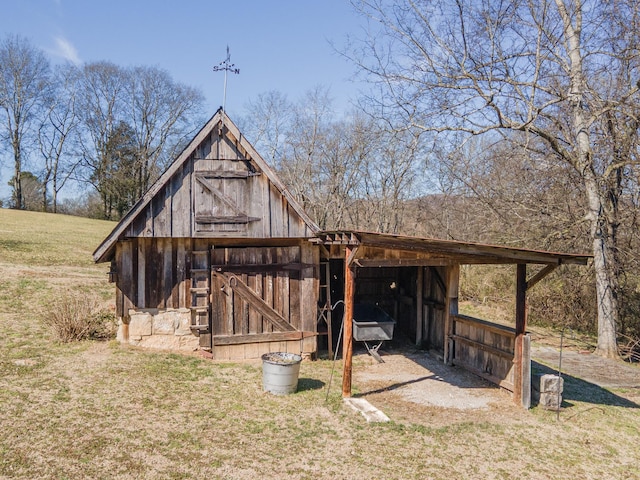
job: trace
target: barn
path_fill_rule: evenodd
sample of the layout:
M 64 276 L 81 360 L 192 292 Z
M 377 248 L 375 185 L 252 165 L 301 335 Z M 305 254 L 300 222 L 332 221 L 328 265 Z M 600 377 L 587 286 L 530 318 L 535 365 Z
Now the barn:
M 342 317 L 352 318 L 354 305 L 374 305 L 396 320 L 396 330 L 413 343 L 431 351 L 448 364 L 458 364 L 511 391 L 518 402 L 528 405 L 529 374 L 528 337 L 526 333 L 526 291 L 561 264 L 586 264 L 588 256 L 557 253 L 357 231 L 321 231 L 223 110 L 219 109 L 169 167 L 129 211 L 93 253 L 95 262 L 110 262 L 109 278 L 116 286 L 116 314 L 119 320 L 118 340 L 143 347 L 206 352 L 211 358 L 226 360 L 256 358 L 267 352 L 284 351 L 315 358 L 321 345 L 331 352 Z M 517 279 L 515 327 L 508 327 L 458 314 L 459 266 L 467 264 L 514 264 Z M 351 395 L 352 321 L 344 322 L 344 355 L 343 395 Z

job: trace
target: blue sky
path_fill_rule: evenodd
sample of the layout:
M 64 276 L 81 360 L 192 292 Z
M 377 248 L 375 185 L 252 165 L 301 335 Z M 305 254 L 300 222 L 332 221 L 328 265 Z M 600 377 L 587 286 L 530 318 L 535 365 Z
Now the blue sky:
M 213 67 L 225 59 L 227 44 L 230 48 L 232 62 L 241 70 L 239 75 L 228 75 L 226 109 L 232 117 L 241 114 L 248 101 L 269 90 L 280 90 L 293 101 L 317 85 L 328 86 L 337 111 L 349 110 L 349 99 L 355 97 L 358 87 L 352 82 L 353 66 L 334 51 L 331 42 L 337 47 L 344 46 L 348 34 L 360 35 L 364 20 L 354 13 L 348 0 L 207 0 L 102 0 L 0 0 L 0 36 L 18 34 L 29 38 L 34 45 L 43 49 L 54 63 L 66 60 L 78 63 L 106 60 L 123 66 L 151 65 L 166 69 L 178 81 L 201 89 L 205 93 L 207 113 L 213 114 L 222 103 L 224 74 L 212 72 Z M 0 198 L 8 195 L 5 186 L 8 179 L 6 169 L 0 176 Z
M 23 35 L 48 53 L 53 61 L 70 60 L 77 63 L 107 60 L 123 66 L 152 65 L 168 70 L 176 80 L 202 89 L 207 99 L 207 108 L 213 113 L 222 103 L 223 73 L 213 73 L 212 68 L 225 58 L 227 43 L 230 47 L 232 62 L 241 69 L 240 75 L 229 75 L 227 109 L 231 113 L 240 112 L 247 102 L 262 92 L 278 89 L 294 100 L 318 84 L 329 87 L 339 109 L 348 108 L 348 97 L 354 97 L 357 89 L 352 81 L 353 66 L 335 52 L 330 42 L 341 48 L 348 34 L 359 34 L 364 20 L 354 13 L 348 0 L 239 0 L 233 1 L 207 0 L 113 0 L 105 1 L 83 0 L 0 0 L 0 35 L 10 33 Z

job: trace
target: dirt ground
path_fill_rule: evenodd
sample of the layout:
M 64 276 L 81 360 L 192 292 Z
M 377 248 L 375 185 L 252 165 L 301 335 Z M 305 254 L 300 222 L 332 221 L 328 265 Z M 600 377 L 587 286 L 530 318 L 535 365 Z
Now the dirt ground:
M 588 352 L 566 349 L 562 350 L 562 359 L 560 365 L 560 350 L 554 347 L 541 345 L 542 346 L 533 345 L 532 358 L 557 371 L 560 366 L 561 372 L 605 388 L 635 388 L 640 389 L 640 366 L 624 363 L 620 361 L 602 358 Z
M 360 395 L 367 396 L 384 393 L 392 393 L 411 403 L 443 408 L 462 410 L 477 409 L 487 409 L 491 403 L 503 402 L 506 398 L 502 391 L 483 379 L 461 368 L 446 366 L 438 359 L 425 352 L 404 354 L 398 353 L 383 356 L 385 363 L 378 363 L 372 358 L 365 367 L 355 372 L 354 379 L 358 384 L 362 384 Z
M 409 413 L 446 411 L 462 420 L 466 417 L 491 416 L 497 414 L 517 417 L 519 408 L 513 402 L 510 393 L 459 367 L 450 367 L 443 364 L 441 360 L 424 351 L 402 352 L 394 349 L 386 353 L 382 352 L 385 363 L 379 363 L 362 351 L 358 352 L 359 367 L 354 369 L 354 384 L 358 388 L 356 395 L 367 398 L 373 405 L 383 410 L 393 404 L 395 412 L 402 411 L 414 419 L 420 417 Z M 628 390 L 627 399 L 634 401 L 640 400 L 640 366 L 627 364 L 623 362 L 605 359 L 574 349 L 563 349 L 562 368 L 563 374 L 606 388 L 622 388 Z M 532 345 L 532 354 L 534 365 L 539 364 L 544 368 L 557 369 L 560 349 L 547 345 Z M 428 415 L 432 422 L 438 415 Z

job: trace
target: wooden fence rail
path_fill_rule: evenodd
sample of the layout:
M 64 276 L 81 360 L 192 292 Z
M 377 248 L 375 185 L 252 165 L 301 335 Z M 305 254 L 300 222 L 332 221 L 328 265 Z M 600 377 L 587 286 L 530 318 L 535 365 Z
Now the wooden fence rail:
M 515 329 L 510 327 L 497 324 L 463 315 L 455 315 L 451 318 L 453 322 L 453 332 L 450 336 L 454 346 L 453 363 L 466 369 L 509 391 L 514 392 L 514 375 Z M 526 372 L 530 372 L 530 359 L 529 336 L 525 335 L 523 354 L 523 362 Z M 525 381 L 530 383 L 530 376 L 526 374 L 523 380 L 524 392 L 529 392 L 531 387 L 524 385 Z

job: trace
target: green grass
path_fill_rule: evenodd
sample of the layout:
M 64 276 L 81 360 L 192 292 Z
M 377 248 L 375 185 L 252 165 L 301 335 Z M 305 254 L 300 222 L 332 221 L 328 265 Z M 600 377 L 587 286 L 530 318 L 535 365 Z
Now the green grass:
M 506 404 L 499 409 L 469 413 L 414 405 L 381 395 L 375 404 L 393 419 L 389 424 L 369 424 L 341 403 L 339 364 L 327 402 L 325 397 L 332 361 L 302 362 L 299 392 L 281 397 L 263 393 L 260 362 L 218 363 L 195 356 L 140 350 L 109 342 L 58 343 L 39 321 L 50 299 L 72 288 L 107 299 L 115 294 L 107 282 L 105 265 L 92 265 L 91 253 L 114 224 L 70 217 L 0 210 L 0 333 L 0 478 L 69 478 L 252 479 L 256 478 L 339 479 L 564 478 L 638 478 L 640 413 L 636 405 L 639 393 L 630 389 L 610 392 L 574 379 L 565 383 L 571 402 L 557 422 L 555 413 L 536 408 L 526 412 Z M 354 369 L 361 368 L 361 359 L 354 358 Z M 615 402 L 624 395 L 634 401 Z M 353 391 L 364 391 L 357 383 Z
M 89 267 L 93 266 L 91 255 L 102 240 L 115 226 L 114 222 L 96 220 L 64 215 L 56 215 L 45 213 L 20 211 L 5 209 L 0 209 L 0 263 L 9 263 L 28 266 L 53 266 L 57 265 L 69 267 L 77 266 L 82 267 Z

